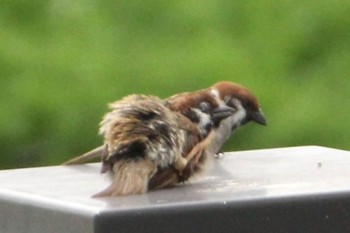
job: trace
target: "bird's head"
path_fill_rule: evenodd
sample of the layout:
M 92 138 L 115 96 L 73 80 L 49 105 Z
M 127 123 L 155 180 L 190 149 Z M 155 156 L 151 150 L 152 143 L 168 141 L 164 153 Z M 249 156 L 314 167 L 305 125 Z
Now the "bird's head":
M 249 90 L 242 86 L 238 84 L 232 82 L 226 81 L 216 83 L 213 87 L 210 88 L 210 92 L 213 97 L 217 99 L 218 102 L 223 102 L 229 107 L 235 109 L 235 112 L 230 119 L 235 122 L 232 123 L 233 129 L 250 122 L 253 121 L 261 125 L 267 125 L 266 119 L 261 109 L 257 99 Z
M 198 126 L 199 130 L 204 137 L 207 136 L 212 129 L 218 127 L 221 121 L 231 116 L 235 111 L 235 109 L 222 102 L 218 102 L 215 97 L 211 94 L 209 89 L 205 89 L 199 91 L 183 93 L 182 94 L 176 95 L 167 99 L 167 105 L 171 110 L 180 112 L 181 114 L 185 116 Z

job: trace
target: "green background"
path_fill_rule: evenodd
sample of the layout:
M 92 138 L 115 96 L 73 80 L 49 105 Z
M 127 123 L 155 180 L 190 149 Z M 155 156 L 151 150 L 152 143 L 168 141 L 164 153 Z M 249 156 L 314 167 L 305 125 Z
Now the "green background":
M 249 1 L 239 0 L 227 1 L 221 0 L 187 1 L 83 0 L 72 1 L 62 0 L 7 0 L 0 3 L 0 168 L 26 167 L 58 164 L 69 158 L 94 148 L 102 143 L 101 137 L 97 135 L 98 125 L 109 103 L 131 93 L 139 93 L 157 95 L 163 98 L 179 92 L 189 91 L 208 87 L 220 80 L 230 80 L 246 86 L 259 98 L 263 110 L 268 120 L 268 128 L 251 123 L 235 134 L 225 146 L 225 151 L 308 145 L 312 144 L 349 150 L 350 110 L 350 0 L 302 0 L 290 1 L 265 0 Z

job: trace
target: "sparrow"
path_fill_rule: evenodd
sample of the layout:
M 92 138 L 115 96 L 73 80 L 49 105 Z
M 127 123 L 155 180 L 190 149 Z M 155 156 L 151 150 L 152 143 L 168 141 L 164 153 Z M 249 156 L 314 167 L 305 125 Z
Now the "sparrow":
M 222 102 L 226 105 L 235 109 L 237 111 L 229 117 L 222 121 L 221 120 L 220 126 L 213 131 L 212 141 L 210 142 L 210 146 L 208 146 L 208 150 L 212 154 L 218 154 L 223 145 L 231 136 L 237 129 L 249 123 L 250 122 L 254 122 L 260 125 L 264 126 L 268 125 L 266 119 L 263 113 L 258 100 L 254 94 L 245 87 L 239 84 L 233 82 L 227 81 L 222 81 L 217 83 L 209 89 L 211 93 L 218 102 Z
M 100 134 L 104 136 L 104 152 L 102 158 L 102 173 L 111 172 L 113 179 L 112 183 L 108 188 L 93 197 L 126 195 L 146 193 L 148 189 L 150 181 L 157 171 L 174 170 L 180 173 L 186 168 L 188 162 L 185 156 L 195 149 L 193 153 L 192 157 L 201 152 L 199 148 L 200 142 L 204 141 L 209 134 L 213 125 L 218 125 L 220 121 L 232 114 L 233 110 L 231 107 L 217 105 L 216 102 L 208 103 L 205 102 L 204 107 L 194 108 L 190 108 L 183 114 L 179 112 L 171 110 L 164 101 L 155 96 L 135 95 L 131 95 L 120 100 L 110 104 L 111 111 L 104 116 L 99 130 Z

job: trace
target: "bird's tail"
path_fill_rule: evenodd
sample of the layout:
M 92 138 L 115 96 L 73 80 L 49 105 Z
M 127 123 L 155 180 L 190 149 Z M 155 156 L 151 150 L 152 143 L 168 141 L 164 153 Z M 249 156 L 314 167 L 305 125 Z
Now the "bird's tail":
M 116 196 L 129 195 L 138 194 L 142 194 L 147 192 L 149 179 L 155 174 L 157 168 L 155 164 L 151 161 L 146 159 L 141 159 L 136 161 L 134 160 L 123 160 L 116 162 L 113 166 L 113 181 L 111 185 L 101 192 L 94 195 L 93 197 Z
M 63 163 L 62 165 L 71 165 L 82 164 L 87 162 L 95 158 L 104 156 L 104 154 L 108 153 L 107 149 L 107 145 L 103 145 L 101 146 L 96 148 L 80 156 L 76 157 L 73 158 Z

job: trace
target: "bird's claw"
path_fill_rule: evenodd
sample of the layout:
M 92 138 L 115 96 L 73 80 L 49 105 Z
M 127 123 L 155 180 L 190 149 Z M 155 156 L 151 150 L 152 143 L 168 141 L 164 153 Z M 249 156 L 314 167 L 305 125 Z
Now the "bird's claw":
M 183 157 L 181 157 L 175 162 L 174 167 L 174 168 L 180 172 L 183 170 L 184 170 L 188 163 L 187 159 Z

